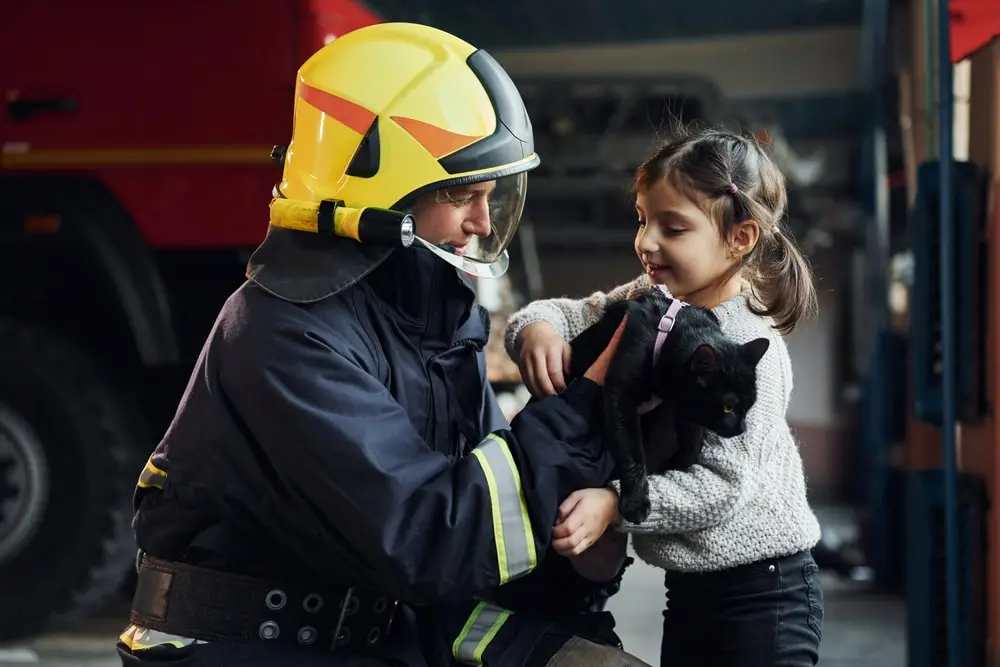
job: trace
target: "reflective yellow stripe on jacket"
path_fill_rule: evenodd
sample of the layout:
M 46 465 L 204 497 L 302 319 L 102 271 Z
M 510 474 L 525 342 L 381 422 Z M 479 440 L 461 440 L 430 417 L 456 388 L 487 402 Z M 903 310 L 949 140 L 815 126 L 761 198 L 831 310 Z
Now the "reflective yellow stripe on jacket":
M 144 628 L 133 624 L 127 627 L 123 633 L 119 636 L 119 640 L 131 651 L 139 651 L 160 646 L 169 646 L 180 648 L 191 645 L 208 643 L 204 641 Z
M 463 629 L 453 644 L 453 655 L 459 663 L 478 667 L 482 665 L 482 656 L 492 640 L 503 626 L 511 612 L 485 602 L 480 602 L 470 615 Z
M 505 583 L 534 569 L 537 564 L 534 539 L 519 473 L 506 441 L 494 434 L 490 434 L 471 452 L 480 463 L 487 481 L 491 500 L 493 528 L 497 553 L 500 584 Z
M 167 473 L 153 463 L 153 456 L 151 455 L 147 461 L 144 468 L 139 477 L 137 484 L 138 488 L 152 488 L 163 489 L 164 484 L 167 477 Z

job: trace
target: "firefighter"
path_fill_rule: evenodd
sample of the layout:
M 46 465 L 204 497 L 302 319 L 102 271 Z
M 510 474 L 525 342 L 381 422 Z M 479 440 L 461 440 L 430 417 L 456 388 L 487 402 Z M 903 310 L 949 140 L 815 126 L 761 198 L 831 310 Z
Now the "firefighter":
M 137 585 L 129 622 L 118 643 L 123 664 L 138 667 L 166 664 L 189 666 L 531 664 L 536 642 L 574 664 L 641 664 L 597 637 L 550 640 L 566 628 L 551 620 L 513 614 L 493 602 L 496 591 L 536 569 L 549 546 L 558 504 L 574 490 L 604 484 L 613 464 L 600 446 L 600 385 L 613 346 L 576 384 L 527 408 L 508 424 L 486 382 L 483 350 L 488 334 L 488 316 L 476 303 L 467 275 L 501 276 L 524 202 L 526 174 L 539 163 L 523 101 L 507 74 L 489 54 L 437 29 L 411 24 L 380 24 L 343 35 L 314 54 L 298 71 L 291 142 L 273 155 L 284 167 L 272 201 L 267 236 L 248 262 L 247 281 L 227 299 L 209 335 L 171 424 L 138 479 L 133 527 L 139 548 Z

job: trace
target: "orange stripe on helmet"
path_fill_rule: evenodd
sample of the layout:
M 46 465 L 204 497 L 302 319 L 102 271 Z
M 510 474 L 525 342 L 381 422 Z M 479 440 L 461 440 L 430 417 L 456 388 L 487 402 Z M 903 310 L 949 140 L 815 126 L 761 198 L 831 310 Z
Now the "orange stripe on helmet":
M 338 96 L 300 82 L 299 87 L 299 96 L 307 103 L 353 130 L 359 134 L 365 135 L 375 118 L 376 114 L 362 106 Z
M 417 140 L 435 159 L 442 157 L 474 143 L 483 137 L 458 134 L 429 123 L 410 118 L 392 115 L 391 119 Z

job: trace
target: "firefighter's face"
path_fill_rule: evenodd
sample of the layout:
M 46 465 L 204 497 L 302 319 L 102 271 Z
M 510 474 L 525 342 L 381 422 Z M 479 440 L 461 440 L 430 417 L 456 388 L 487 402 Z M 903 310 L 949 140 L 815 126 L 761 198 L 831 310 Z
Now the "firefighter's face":
M 486 237 L 491 233 L 490 214 L 490 197 L 495 188 L 495 181 L 485 182 L 450 188 L 426 195 L 415 204 L 412 211 L 415 220 L 416 234 L 428 242 L 438 245 L 453 245 L 459 253 L 476 237 Z

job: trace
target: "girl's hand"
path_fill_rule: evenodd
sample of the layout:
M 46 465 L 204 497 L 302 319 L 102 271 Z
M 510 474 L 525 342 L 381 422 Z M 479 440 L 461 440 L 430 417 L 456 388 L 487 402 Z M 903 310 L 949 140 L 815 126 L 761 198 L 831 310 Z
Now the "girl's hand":
M 559 393 L 566 388 L 565 376 L 570 372 L 571 346 L 545 321 L 536 321 L 526 326 L 521 333 L 521 348 L 519 366 L 523 381 L 533 396 L 542 397 Z M 610 361 L 616 350 L 627 320 L 627 315 L 620 324 L 605 350 L 583 375 L 599 385 L 603 386 L 606 373 Z
M 533 395 L 540 398 L 560 392 L 566 388 L 565 375 L 569 373 L 571 353 L 570 345 L 545 321 L 536 321 L 526 326 L 521 333 L 521 346 L 519 366 L 523 381 Z
M 556 525 L 553 530 L 553 547 L 556 552 L 564 556 L 578 556 L 597 542 L 609 526 L 619 522 L 617 494 L 612 489 L 600 488 L 598 489 L 585 489 L 574 492 L 560 505 Z

